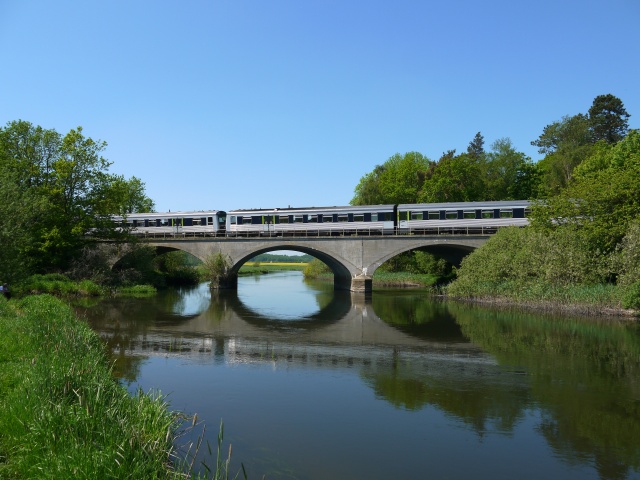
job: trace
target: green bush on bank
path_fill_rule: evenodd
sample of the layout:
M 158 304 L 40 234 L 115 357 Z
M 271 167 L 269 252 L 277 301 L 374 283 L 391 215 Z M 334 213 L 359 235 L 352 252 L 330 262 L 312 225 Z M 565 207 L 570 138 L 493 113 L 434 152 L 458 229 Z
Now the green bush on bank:
M 48 295 L 40 295 L 9 302 L 0 298 L 0 478 L 181 478 L 169 468 L 174 452 L 172 443 L 180 417 L 169 411 L 162 397 L 139 393 L 133 397 L 111 377 L 103 347 L 98 337 L 86 324 L 79 322 L 66 304 Z

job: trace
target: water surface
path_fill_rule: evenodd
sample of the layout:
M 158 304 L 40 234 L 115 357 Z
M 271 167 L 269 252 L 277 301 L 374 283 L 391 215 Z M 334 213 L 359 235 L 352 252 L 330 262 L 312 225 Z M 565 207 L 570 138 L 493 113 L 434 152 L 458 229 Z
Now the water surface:
M 215 445 L 219 422 L 225 421 L 225 443 L 233 443 L 234 472 L 242 461 L 250 479 L 370 479 L 409 478 L 487 479 L 514 478 L 613 479 L 640 478 L 640 332 L 636 322 L 566 318 L 493 310 L 440 302 L 417 291 L 376 290 L 370 299 L 332 291 L 331 285 L 304 282 L 299 272 L 282 272 L 265 276 L 240 278 L 237 292 L 210 293 L 207 287 L 167 292 L 149 300 L 113 299 L 83 312 L 110 347 L 120 376 L 130 389 L 161 390 L 175 409 L 196 414 L 207 424 L 205 435 Z

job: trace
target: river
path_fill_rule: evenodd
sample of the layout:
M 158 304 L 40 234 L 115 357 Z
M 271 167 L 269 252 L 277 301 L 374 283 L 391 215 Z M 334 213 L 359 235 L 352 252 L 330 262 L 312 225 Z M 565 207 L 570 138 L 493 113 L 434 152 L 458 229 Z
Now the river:
M 640 324 L 627 320 L 570 318 L 477 307 L 436 300 L 417 290 L 375 290 L 370 298 L 332 291 L 332 285 L 304 281 L 300 272 L 281 272 L 262 276 L 239 278 L 237 292 L 210 293 L 206 285 L 193 289 L 171 290 L 149 299 L 110 299 L 79 311 L 106 342 L 113 356 L 116 374 L 131 391 L 162 391 L 173 409 L 196 414 L 206 427 L 204 436 L 215 449 L 220 422 L 224 422 L 224 449 L 233 444 L 231 468 L 235 474 L 243 463 L 249 479 L 391 479 L 404 478 L 453 479 L 640 479 Z M 179 448 L 202 433 L 202 424 L 181 438 Z M 204 455 L 208 465 L 216 460 Z

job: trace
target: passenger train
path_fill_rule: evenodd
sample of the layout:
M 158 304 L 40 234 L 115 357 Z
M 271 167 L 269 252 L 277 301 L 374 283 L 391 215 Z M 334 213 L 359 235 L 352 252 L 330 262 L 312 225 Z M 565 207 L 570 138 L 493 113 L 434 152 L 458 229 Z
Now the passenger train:
M 497 228 L 505 226 L 527 226 L 531 202 L 524 200 L 506 201 L 441 203 L 293 208 L 234 210 L 228 212 L 217 210 L 194 212 L 180 212 L 133 214 L 124 217 L 114 217 L 115 222 L 123 223 L 132 234 L 155 236 L 177 235 L 192 236 L 302 236 L 361 235 L 418 234 L 460 233 L 475 234 L 494 233 Z

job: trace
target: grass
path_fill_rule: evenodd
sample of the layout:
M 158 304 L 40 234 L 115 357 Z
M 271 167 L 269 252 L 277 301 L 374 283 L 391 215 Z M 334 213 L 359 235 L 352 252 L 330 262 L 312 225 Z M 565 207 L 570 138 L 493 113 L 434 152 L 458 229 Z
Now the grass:
M 0 298 L 0 479 L 70 479 L 85 478 L 178 479 L 189 478 L 193 465 L 177 453 L 174 444 L 186 417 L 171 410 L 161 394 L 145 394 L 139 391 L 133 396 L 113 379 L 101 340 L 86 324 L 78 320 L 66 303 L 49 295 L 38 295 L 10 301 Z M 212 478 L 228 478 L 228 463 L 218 459 L 217 468 L 209 472 Z
M 431 287 L 435 285 L 440 278 L 438 275 L 428 274 L 416 274 L 405 272 L 395 272 L 375 271 L 373 278 L 373 282 L 374 286 L 387 286 L 416 287 Z
M 520 282 L 512 281 L 501 282 L 475 282 L 471 284 L 456 281 L 447 288 L 447 294 L 453 297 L 493 303 L 514 303 L 529 307 L 551 310 L 557 309 L 585 314 L 620 313 L 627 313 L 622 306 L 622 297 L 626 290 L 616 285 L 608 284 L 582 285 L 577 284 L 557 285 L 541 281 Z

